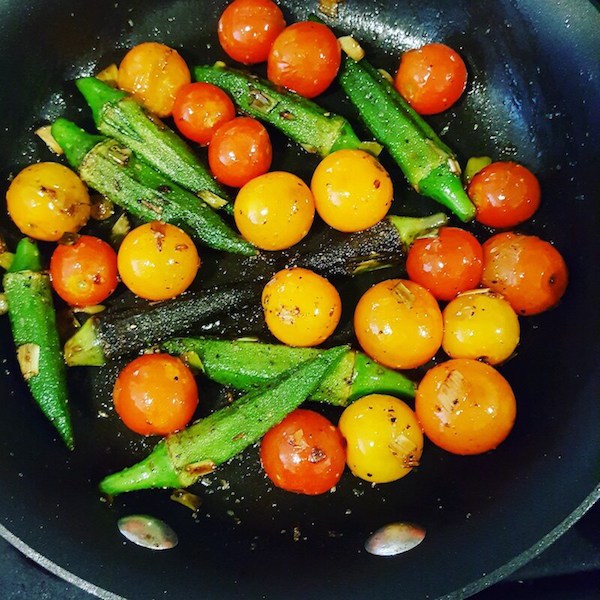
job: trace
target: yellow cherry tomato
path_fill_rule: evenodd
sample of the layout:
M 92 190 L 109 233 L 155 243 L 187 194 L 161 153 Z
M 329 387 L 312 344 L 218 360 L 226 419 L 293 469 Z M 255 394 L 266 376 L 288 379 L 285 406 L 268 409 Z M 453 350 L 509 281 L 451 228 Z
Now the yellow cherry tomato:
M 513 426 L 516 415 L 516 400 L 510 385 L 502 375 L 490 365 L 471 359 L 452 359 L 434 367 L 427 372 L 417 388 L 415 408 L 418 419 L 425 434 L 433 443 L 450 452 L 463 455 L 482 453 L 495 448 L 507 437 Z
M 87 188 L 75 173 L 59 163 L 43 162 L 26 167 L 13 179 L 6 194 L 7 208 L 10 216 L 22 233 L 37 240 L 48 241 L 57 241 L 66 233 L 75 233 L 86 224 L 89 218 L 91 205 Z
M 121 244 L 118 254 L 118 271 L 123 282 L 134 294 L 149 300 L 162 300 L 172 298 L 186 290 L 193 281 L 201 264 L 195 245 L 189 236 L 176 226 L 160 222 L 151 222 L 140 226 L 128 233 Z
M 335 329 L 341 316 L 341 300 L 339 294 L 333 285 L 323 277 L 309 270 L 301 268 L 293 268 L 278 271 L 264 288 L 262 294 L 262 302 L 266 323 L 272 334 L 280 341 L 291 346 L 305 347 L 319 345 L 328 338 Z
M 146 108 L 160 117 L 166 117 L 171 114 L 177 93 L 182 86 L 190 83 L 191 77 L 189 69 L 186 63 L 177 51 L 163 44 L 152 42 L 145 42 L 134 47 L 126 54 L 119 67 L 118 74 L 118 87 L 130 93 L 140 101 Z
M 252 179 L 241 188 L 235 200 L 234 213 L 235 222 L 242 235 L 249 241 L 263 250 L 281 250 L 291 247 L 306 236 L 313 222 L 315 209 L 313 196 L 310 190 L 302 180 L 293 174 L 285 172 L 271 172 Z
M 320 217 L 333 228 L 345 232 L 354 232 L 369 228 L 384 218 L 390 208 L 393 197 L 393 187 L 390 176 L 377 159 L 364 151 L 346 149 L 334 152 L 323 159 L 317 167 L 312 178 L 311 187 L 315 200 L 316 209 Z
M 490 364 L 498 364 L 509 358 L 513 353 L 519 341 L 520 331 L 518 317 L 508 302 L 500 295 L 489 291 L 475 290 L 460 295 L 449 303 L 443 311 L 444 329 L 442 344 L 444 350 L 451 358 L 466 358 L 481 359 Z
M 394 481 L 407 475 L 419 462 L 423 448 L 423 435 L 415 414 L 409 406 L 395 397 L 381 394 L 372 394 L 359 399 L 345 409 L 341 416 L 338 426 L 347 443 L 347 463 L 354 475 L 370 482 L 383 483 Z
M 398 369 L 409 369 L 421 366 L 433 357 L 440 347 L 442 341 L 443 327 L 442 315 L 438 303 L 430 292 L 423 287 L 409 280 L 392 279 L 378 283 L 365 292 L 356 306 L 354 317 L 354 327 L 357 338 L 364 351 L 376 361 L 388 367 Z

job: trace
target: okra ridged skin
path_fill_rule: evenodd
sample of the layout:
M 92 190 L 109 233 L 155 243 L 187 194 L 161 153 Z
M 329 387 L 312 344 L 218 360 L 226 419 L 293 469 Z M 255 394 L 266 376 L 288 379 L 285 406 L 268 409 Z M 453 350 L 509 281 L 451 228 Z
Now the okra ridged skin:
M 325 350 L 313 348 L 298 348 L 282 345 L 240 340 L 230 341 L 199 337 L 170 339 L 160 345 L 164 351 L 181 357 L 193 367 L 200 369 L 207 377 L 221 384 L 245 391 L 264 386 L 298 363 L 319 356 Z M 349 349 L 336 366 L 324 379 L 311 396 L 311 400 L 345 407 L 358 397 L 371 393 L 385 393 L 406 398 L 414 398 L 415 384 L 402 374 L 379 365 L 360 352 Z
M 34 399 L 44 414 L 52 423 L 69 449 L 74 447 L 74 439 L 69 407 L 66 371 L 57 328 L 49 275 L 43 271 L 22 270 L 14 272 L 6 272 L 3 278 L 3 284 L 8 306 L 9 319 L 22 373 Z
M 128 148 L 110 137 L 92 145 L 96 139 L 65 119 L 59 119 L 52 125 L 52 135 L 65 151 L 69 162 L 78 169 L 81 179 L 91 187 L 138 218 L 147 222 L 157 220 L 173 224 L 183 229 L 194 239 L 217 250 L 250 256 L 256 254 L 256 248 L 233 231 L 215 211 L 197 197 L 168 179 L 141 160 Z M 78 139 L 83 147 L 92 146 L 81 159 L 78 153 L 76 160 L 72 160 L 68 148 L 78 145 Z
M 87 77 L 76 80 L 76 85 L 91 108 L 96 126 L 101 133 L 118 141 L 130 149 L 140 158 L 169 179 L 198 196 L 214 209 L 227 207 L 231 210 L 228 191 L 214 179 L 207 166 L 203 164 L 184 140 L 157 117 L 143 108 L 139 103 L 126 93 L 115 89 L 94 77 Z
M 309 152 L 316 153 L 323 157 L 336 150 L 345 148 L 354 149 L 361 148 L 366 145 L 359 139 L 347 120 L 341 116 L 327 111 L 315 103 L 292 92 L 278 88 L 266 80 L 249 73 L 218 64 L 211 66 L 196 66 L 193 70 L 196 81 L 210 83 L 219 87 L 229 94 L 240 111 L 274 126 Z
M 347 346 L 339 346 L 326 351 L 315 358 L 304 362 L 285 372 L 270 385 L 253 391 L 243 396 L 232 404 L 198 421 L 187 428 L 164 439 L 146 459 L 125 470 L 107 477 L 100 483 L 100 491 L 111 496 L 130 491 L 160 487 L 187 487 L 258 440 L 270 429 L 281 421 L 311 395 L 329 371 L 333 369 L 347 351 Z
M 375 138 L 385 147 L 416 191 L 441 203 L 465 222 L 474 219 L 475 208 L 464 190 L 460 177 L 460 169 L 455 155 L 449 147 L 440 140 L 433 130 L 404 100 L 391 84 L 371 65 L 363 58 L 358 62 L 346 56 L 339 74 L 340 85 L 358 111 L 360 116 Z

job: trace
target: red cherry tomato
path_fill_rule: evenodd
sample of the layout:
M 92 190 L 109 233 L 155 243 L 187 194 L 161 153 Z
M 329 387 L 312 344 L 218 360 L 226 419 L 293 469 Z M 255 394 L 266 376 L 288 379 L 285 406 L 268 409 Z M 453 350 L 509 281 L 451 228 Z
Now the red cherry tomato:
M 434 114 L 447 110 L 457 101 L 465 90 L 467 79 L 467 70 L 464 62 L 458 53 L 448 46 L 438 43 L 432 43 L 417 49 L 406 52 L 402 55 L 399 68 L 395 78 L 395 86 L 399 93 L 403 96 L 416 112 L 427 115 Z
M 343 472 L 346 460 L 346 456 L 343 438 L 338 429 L 324 417 L 317 413 L 309 410 L 297 409 L 285 418 L 281 423 L 270 430 L 263 438 L 260 448 L 261 462 L 266 473 L 276 486 L 291 492 L 312 495 L 325 493 L 337 484 Z
M 568 280 L 568 270 L 563 258 L 557 249 L 549 243 L 536 236 L 526 235 L 510 232 L 506 232 L 494 235 L 483 244 L 484 257 L 482 281 L 483 285 L 504 296 L 518 315 L 531 315 L 540 313 L 556 305 L 566 290 Z
M 274 83 L 292 90 L 305 97 L 312 98 L 324 92 L 335 79 L 341 63 L 341 50 L 337 39 L 331 30 L 323 24 L 308 21 L 296 23 L 286 28 L 277 38 L 271 48 L 268 59 L 268 78 Z
M 118 283 L 117 255 L 110 245 L 98 238 L 82 234 L 73 244 L 62 244 L 57 246 L 52 255 L 50 263 L 50 272 L 52 285 L 57 294 L 70 305 L 80 307 L 93 305 L 102 302 L 112 294 Z
M 453 298 L 459 293 L 477 287 L 481 279 L 483 267 L 483 251 L 480 243 L 472 234 L 460 228 L 446 227 L 439 230 L 438 237 L 417 239 L 410 247 L 407 258 L 407 271 L 410 279 L 418 283 L 429 290 L 436 299 L 445 301 Z
M 144 435 L 165 435 L 181 429 L 191 420 L 198 403 L 198 392 L 195 380 L 190 370 L 180 359 L 164 354 L 150 354 L 140 356 L 127 365 L 120 373 L 116 381 L 113 392 L 114 408 L 126 426 L 137 433 Z
M 468 187 L 468 194 L 477 209 L 476 220 L 483 224 L 491 227 L 504 228 L 512 227 L 532 217 L 539 207 L 541 194 L 539 182 L 533 173 L 523 166 L 513 162 L 496 162 L 485 167 L 474 175 Z
M 234 0 L 225 10 L 220 17 L 218 25 L 218 37 L 223 50 L 233 59 L 244 64 L 253 64 L 266 61 L 272 45 L 276 38 L 285 28 L 286 24 L 282 12 L 276 4 L 270 0 Z
M 237 117 L 221 126 L 215 133 L 210 143 L 208 155 L 209 163 L 212 173 L 219 182 L 232 187 L 241 187 L 251 180 L 267 172 L 271 166 L 272 156 L 272 147 L 269 135 L 264 126 L 258 120 L 248 117 Z
M 183 86 L 177 93 L 173 107 L 173 118 L 178 129 L 185 137 L 202 145 L 209 144 L 214 133 L 222 124 L 233 119 L 235 115 L 235 107 L 232 101 L 224 91 L 212 84 L 201 82 L 196 82 Z

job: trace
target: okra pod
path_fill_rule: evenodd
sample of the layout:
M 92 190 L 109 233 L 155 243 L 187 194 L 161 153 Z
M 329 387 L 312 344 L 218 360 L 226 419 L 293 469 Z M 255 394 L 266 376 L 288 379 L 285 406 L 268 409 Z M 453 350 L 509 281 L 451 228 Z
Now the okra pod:
M 228 341 L 199 337 L 171 339 L 161 344 L 161 348 L 168 353 L 179 356 L 191 366 L 199 369 L 209 378 L 221 384 L 247 391 L 264 386 L 300 362 L 316 358 L 323 350 L 312 348 L 298 348 L 252 341 Z M 411 399 L 415 394 L 415 384 L 402 374 L 379 365 L 360 352 L 349 350 L 327 375 L 308 399 L 344 407 L 359 397 L 371 393 L 384 393 Z
M 146 110 L 127 93 L 113 88 L 95 77 L 83 77 L 75 82 L 91 109 L 96 126 L 101 133 L 116 140 L 131 150 L 140 158 L 169 179 L 196 195 L 214 209 L 226 208 L 231 213 L 228 192 L 213 177 L 209 170 L 181 137 L 172 130 L 156 116 Z
M 180 227 L 197 240 L 212 248 L 246 256 L 256 254 L 256 248 L 233 231 L 212 208 L 188 191 L 177 185 L 137 157 L 130 149 L 111 138 L 102 139 L 87 133 L 70 121 L 60 118 L 52 125 L 52 135 L 63 149 L 70 164 L 79 171 L 81 179 L 97 191 L 141 220 L 148 221 L 160 220 Z
M 240 286 L 236 285 L 186 292 L 176 298 L 156 303 L 146 303 L 141 306 L 119 307 L 110 308 L 89 318 L 84 324 L 66 343 L 64 349 L 65 360 L 68 366 L 100 366 L 112 358 L 132 354 L 175 336 L 188 335 L 199 330 L 205 325 L 211 325 L 234 309 L 240 310 L 249 305 L 260 301 L 261 286 L 257 284 Z
M 364 149 L 376 153 L 381 148 L 372 142 L 361 142 L 347 120 L 341 116 L 327 111 L 313 102 L 294 93 L 277 88 L 268 81 L 250 73 L 228 67 L 219 63 L 212 66 L 198 66 L 193 69 L 196 81 L 210 83 L 224 90 L 230 95 L 240 111 L 274 126 L 309 152 L 323 156 L 340 149 Z
M 335 367 L 347 351 L 347 347 L 340 346 L 321 353 L 316 358 L 305 361 L 282 374 L 267 387 L 260 388 L 248 393 L 232 404 L 196 422 L 186 429 L 167 437 L 159 443 L 146 459 L 129 468 L 105 478 L 100 484 L 100 491 L 111 496 L 130 491 L 152 488 L 174 488 L 187 487 L 255 442 L 312 394 L 329 371 Z
M 68 392 L 62 350 L 57 329 L 49 276 L 41 270 L 41 260 L 37 245 L 25 237 L 19 243 L 8 271 L 3 275 L 3 283 L 8 306 L 8 313 L 20 368 L 34 399 L 42 411 L 54 426 L 70 450 L 74 445 L 73 433 L 68 403 Z
M 339 74 L 341 87 L 357 109 L 361 117 L 373 135 L 388 151 L 416 191 L 441 203 L 465 222 L 474 219 L 476 209 L 464 191 L 460 177 L 460 169 L 455 154 L 439 138 L 432 129 L 405 101 L 389 81 L 363 58 L 358 61 L 346 56 Z

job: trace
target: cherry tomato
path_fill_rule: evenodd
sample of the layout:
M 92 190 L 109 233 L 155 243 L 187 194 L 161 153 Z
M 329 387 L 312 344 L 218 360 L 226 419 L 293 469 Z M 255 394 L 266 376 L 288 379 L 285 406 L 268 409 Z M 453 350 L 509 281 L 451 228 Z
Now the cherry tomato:
M 185 137 L 202 145 L 209 144 L 214 134 L 220 126 L 234 118 L 236 113 L 234 104 L 225 92 L 213 84 L 201 82 L 194 82 L 180 88 L 176 96 L 173 107 L 173 119 L 178 129 Z
M 339 294 L 333 285 L 323 277 L 309 270 L 301 268 L 292 268 L 280 271 L 274 275 L 264 288 L 262 294 L 262 304 L 268 328 L 275 337 L 287 345 L 303 347 L 320 345 L 333 333 L 340 319 L 341 313 L 341 300 Z
M 482 284 L 503 295 L 519 315 L 532 315 L 540 313 L 556 305 L 565 292 L 568 281 L 568 269 L 559 251 L 549 243 L 536 236 L 525 235 L 512 232 L 503 232 L 492 237 L 483 244 L 484 255 Z
M 512 355 L 519 341 L 520 331 L 518 317 L 508 302 L 501 295 L 488 291 L 477 290 L 461 294 L 450 302 L 443 311 L 444 327 L 442 346 L 445 352 L 452 358 L 467 358 L 480 359 L 492 365 L 503 362 Z
M 209 163 L 212 173 L 219 182 L 232 187 L 241 187 L 254 178 L 264 174 L 270 169 L 272 158 L 272 147 L 269 135 L 264 126 L 258 120 L 248 117 L 238 117 L 221 125 L 213 135 L 209 148 L 208 155 Z
M 343 439 L 338 429 L 326 418 L 311 410 L 298 409 L 291 413 L 279 424 L 273 428 L 263 437 L 260 447 L 260 454 L 262 465 L 267 475 L 276 486 L 291 492 L 309 495 L 323 494 L 335 486 L 340 479 L 344 469 L 346 458 Z
M 450 452 L 465 455 L 482 453 L 496 448 L 509 434 L 513 426 L 516 415 L 516 403 L 514 394 L 508 382 L 497 370 L 487 364 L 471 359 L 452 359 L 436 366 L 428 371 L 417 388 L 415 404 L 417 416 L 425 434 L 433 443 Z
M 328 88 L 335 78 L 341 63 L 341 50 L 337 38 L 327 26 L 315 22 L 307 21 L 293 24 L 285 29 L 276 39 L 271 48 L 268 58 L 268 77 L 274 84 L 283 86 L 307 98 L 312 98 L 321 94 Z
M 163 44 L 152 42 L 145 42 L 134 47 L 126 54 L 119 67 L 118 74 L 118 87 L 130 93 L 135 97 L 150 111 L 160 117 L 168 117 L 172 112 L 176 95 L 181 87 L 190 83 L 191 79 L 189 68 L 177 51 Z
M 481 279 L 483 267 L 483 251 L 480 243 L 472 234 L 460 228 L 448 227 L 442 227 L 437 237 L 417 239 L 411 246 L 408 253 L 406 267 L 410 279 L 418 283 L 429 290 L 439 300 L 451 300 L 459 293 L 477 287 Z
M 354 329 L 359 343 L 365 352 L 376 361 L 388 367 L 398 369 L 409 369 L 421 366 L 433 357 L 440 347 L 443 334 L 442 315 L 436 299 L 423 287 L 411 281 L 398 279 L 391 279 L 376 284 L 364 293 L 357 304 L 354 315 Z
M 118 250 L 118 271 L 123 282 L 134 294 L 149 300 L 162 300 L 174 297 L 186 290 L 194 279 L 200 265 L 200 260 L 195 245 L 189 236 L 176 226 L 160 222 L 151 222 L 138 227 L 127 234 Z
M 270 0 L 234 0 L 225 10 L 220 17 L 218 25 L 218 37 L 223 50 L 233 59 L 244 64 L 253 64 L 263 62 L 267 60 L 270 49 L 278 35 L 285 29 L 286 25 L 282 12 L 276 4 Z
M 301 179 L 291 173 L 275 171 L 254 178 L 242 187 L 236 198 L 234 206 L 234 216 L 237 227 L 245 238 L 259 248 L 266 250 L 280 250 L 288 248 L 299 242 L 307 235 L 313 222 L 315 210 L 313 195 L 308 187 Z
M 113 399 L 116 412 L 128 428 L 142 435 L 166 435 L 185 427 L 192 418 L 198 404 L 198 392 L 195 380 L 189 368 L 179 359 L 166 354 L 148 354 L 139 357 L 132 361 L 120 372 L 113 390 Z
M 403 96 L 416 112 L 427 115 L 443 112 L 452 106 L 460 97 L 465 90 L 467 79 L 467 70 L 464 62 L 457 52 L 444 44 L 432 43 L 417 49 L 408 51 L 402 55 L 399 68 L 394 81 L 396 89 Z
M 46 241 L 57 241 L 66 233 L 75 233 L 88 222 L 90 214 L 91 204 L 86 186 L 74 172 L 59 163 L 43 162 L 28 166 L 15 176 L 8 189 L 6 195 L 8 213 L 22 233 L 35 239 Z
M 82 234 L 73 244 L 60 244 L 53 252 L 50 262 L 50 273 L 53 288 L 62 299 L 72 306 L 88 306 L 100 303 L 110 296 L 118 285 L 117 255 L 110 245 L 98 238 Z
M 539 182 L 533 173 L 523 166 L 512 162 L 496 162 L 485 167 L 474 175 L 468 187 L 467 192 L 477 209 L 476 220 L 483 224 L 491 227 L 502 228 L 512 227 L 532 217 L 539 207 L 541 194 Z
M 391 396 L 379 394 L 372 394 L 359 399 L 346 408 L 342 414 L 338 425 L 347 445 L 347 464 L 355 476 L 374 483 L 384 483 L 397 480 L 408 474 L 419 462 L 423 448 L 423 436 L 415 414 L 405 403 Z
M 377 159 L 364 151 L 347 149 L 334 152 L 323 159 L 317 167 L 312 178 L 311 187 L 315 200 L 316 209 L 321 218 L 333 228 L 346 232 L 354 232 L 369 228 L 384 218 L 390 208 L 393 197 L 393 187 L 390 176 Z

